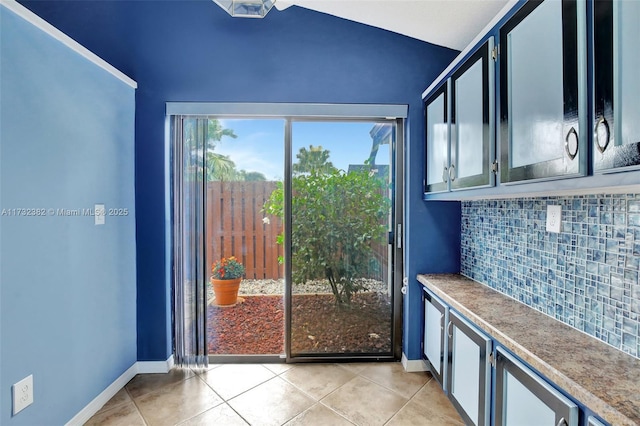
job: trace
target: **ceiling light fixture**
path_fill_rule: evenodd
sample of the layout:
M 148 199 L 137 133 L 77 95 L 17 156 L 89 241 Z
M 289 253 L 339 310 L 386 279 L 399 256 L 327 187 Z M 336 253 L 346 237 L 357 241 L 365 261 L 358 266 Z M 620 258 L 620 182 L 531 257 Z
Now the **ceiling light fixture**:
M 273 6 L 276 0 L 212 0 L 226 11 L 233 17 L 254 18 L 263 18 Z

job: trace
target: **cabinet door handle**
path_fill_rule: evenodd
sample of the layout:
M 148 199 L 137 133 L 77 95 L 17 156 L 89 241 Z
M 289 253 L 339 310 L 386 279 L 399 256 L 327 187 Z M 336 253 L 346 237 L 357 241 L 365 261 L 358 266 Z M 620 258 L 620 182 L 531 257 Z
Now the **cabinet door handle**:
M 594 130 L 594 137 L 596 144 L 596 146 L 600 152 L 600 153 L 604 153 L 608 146 L 610 141 L 610 128 L 608 123 L 604 116 L 602 116 L 597 120 Z M 606 134 L 606 138 L 602 144 L 601 139 L 599 134 L 599 130 L 602 125 L 605 130 Z
M 444 314 L 441 314 L 440 321 L 441 327 L 440 327 L 442 331 L 444 328 L 443 318 L 444 320 Z
M 448 334 L 449 338 L 452 338 L 453 337 L 451 333 L 451 330 L 452 322 L 451 320 L 448 324 L 447 329 L 447 336 Z
M 568 424 L 564 417 L 563 417 L 558 421 L 557 426 L 568 426 Z
M 452 164 L 451 165 L 449 168 L 449 177 L 451 182 L 453 182 L 455 180 L 456 176 L 455 170 L 455 166 L 456 165 Z
M 443 174 L 442 177 L 444 183 L 448 182 L 449 172 L 448 167 L 444 166 L 443 170 Z
M 565 138 L 565 150 L 570 160 L 574 160 L 577 155 L 579 146 L 579 140 L 577 132 L 573 126 L 572 126 Z

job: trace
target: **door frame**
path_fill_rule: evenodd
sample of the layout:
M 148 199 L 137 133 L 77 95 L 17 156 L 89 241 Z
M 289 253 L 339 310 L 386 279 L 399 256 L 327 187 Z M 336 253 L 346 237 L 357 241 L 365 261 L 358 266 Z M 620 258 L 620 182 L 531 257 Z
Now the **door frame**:
M 404 141 L 406 118 L 402 117 L 350 117 L 346 116 L 332 117 L 318 117 L 297 116 L 286 118 L 285 131 L 285 171 L 284 188 L 285 194 L 291 194 L 292 190 L 292 123 L 297 122 L 377 122 L 393 123 L 395 127 L 395 140 L 390 147 L 392 161 L 390 165 L 390 172 L 393 177 L 393 191 L 391 208 L 391 228 L 389 239 L 391 248 L 390 252 L 389 267 L 392 272 L 392 301 L 391 348 L 390 352 L 377 354 L 373 353 L 368 354 L 314 353 L 293 356 L 291 349 L 292 317 L 292 285 L 285 286 L 285 354 L 287 363 L 302 362 L 337 361 L 352 360 L 365 361 L 400 360 L 402 353 L 402 295 L 401 291 L 404 271 L 403 258 L 404 178 Z M 285 211 L 284 230 L 286 236 L 291 235 L 292 212 L 291 197 L 285 197 Z M 292 255 L 291 238 L 285 238 L 285 250 L 286 258 L 290 259 Z M 292 271 L 291 267 L 285 267 L 286 283 L 292 283 Z
M 393 104 L 305 104 L 283 103 L 228 103 L 206 102 L 166 102 L 167 162 L 171 157 L 174 143 L 170 129 L 170 123 L 174 116 L 207 116 L 223 119 L 256 119 L 265 118 L 285 120 L 285 193 L 291 193 L 291 165 L 292 161 L 291 142 L 291 122 L 296 121 L 372 121 L 379 120 L 389 122 L 393 120 L 396 126 L 396 134 L 395 147 L 392 151 L 393 164 L 390 165 L 394 180 L 392 207 L 391 258 L 389 265 L 392 269 L 393 285 L 392 346 L 390 354 L 350 354 L 346 356 L 338 354 L 313 354 L 313 356 L 291 357 L 291 285 L 285 285 L 285 354 L 278 357 L 266 355 L 209 355 L 210 362 L 298 362 L 344 360 L 397 360 L 401 359 L 402 343 L 402 295 L 404 235 L 404 153 L 406 120 L 408 115 L 408 106 Z M 166 211 L 172 212 L 174 201 L 171 190 L 174 180 L 170 166 L 165 179 L 166 193 Z M 171 221 L 167 235 L 166 259 L 172 259 L 174 251 L 173 240 L 175 218 L 171 215 Z M 285 205 L 285 233 L 290 234 L 291 203 L 289 198 Z M 285 241 L 285 253 L 290 259 L 291 253 L 291 242 L 288 237 Z M 166 272 L 168 282 L 173 289 L 171 265 Z M 287 283 L 291 283 L 291 269 L 285 267 L 285 278 Z M 177 319 L 172 309 L 173 322 Z

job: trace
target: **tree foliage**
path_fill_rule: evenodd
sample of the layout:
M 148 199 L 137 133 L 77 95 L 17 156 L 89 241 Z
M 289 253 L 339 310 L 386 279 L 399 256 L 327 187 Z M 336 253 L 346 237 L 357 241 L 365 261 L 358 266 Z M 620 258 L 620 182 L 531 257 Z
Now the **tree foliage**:
M 191 173 L 201 174 L 203 168 L 202 163 L 204 159 L 206 181 L 265 181 L 266 177 L 262 173 L 237 169 L 235 162 L 229 156 L 215 152 L 217 145 L 225 137 L 236 139 L 237 137 L 233 129 L 224 128 L 218 119 L 210 118 L 206 119 L 196 118 L 184 119 L 184 150 L 192 156 L 191 161 L 197 166 Z
M 363 289 L 357 279 L 367 275 L 373 255 L 372 243 L 382 241 L 386 229 L 383 224 L 388 212 L 389 201 L 383 194 L 383 182 L 373 176 L 366 170 L 348 172 L 334 170 L 324 173 L 314 170 L 307 174 L 298 175 L 292 178 L 292 218 L 291 231 L 293 283 L 303 283 L 309 280 L 324 279 L 328 280 L 337 305 L 349 305 L 353 294 Z M 264 210 L 267 214 L 284 217 L 284 194 L 281 182 L 264 205 Z M 281 244 L 285 239 L 280 235 L 277 241 Z
M 310 145 L 309 149 L 302 147 L 296 155 L 297 162 L 292 165 L 292 170 L 293 174 L 299 174 L 315 172 L 328 173 L 334 170 L 335 168 L 331 162 L 329 161 L 330 151 L 325 149 L 321 146 L 316 146 Z

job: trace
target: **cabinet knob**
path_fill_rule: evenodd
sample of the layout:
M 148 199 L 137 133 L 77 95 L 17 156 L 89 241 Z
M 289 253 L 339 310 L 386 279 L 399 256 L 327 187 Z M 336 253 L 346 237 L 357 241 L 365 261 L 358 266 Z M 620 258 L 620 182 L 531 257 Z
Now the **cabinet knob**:
M 456 177 L 455 166 L 456 165 L 452 164 L 451 165 L 449 168 L 449 177 L 451 182 L 453 182 L 454 181 Z
M 608 146 L 610 141 L 610 128 L 608 123 L 604 116 L 602 116 L 597 120 L 594 130 L 594 137 L 596 144 L 596 146 L 600 152 L 600 153 L 604 153 Z M 606 137 L 601 137 L 601 129 L 604 130 Z
M 573 126 L 572 126 L 566 136 L 565 141 L 565 150 L 570 160 L 574 160 L 577 155 L 579 147 L 579 140 L 577 132 Z

